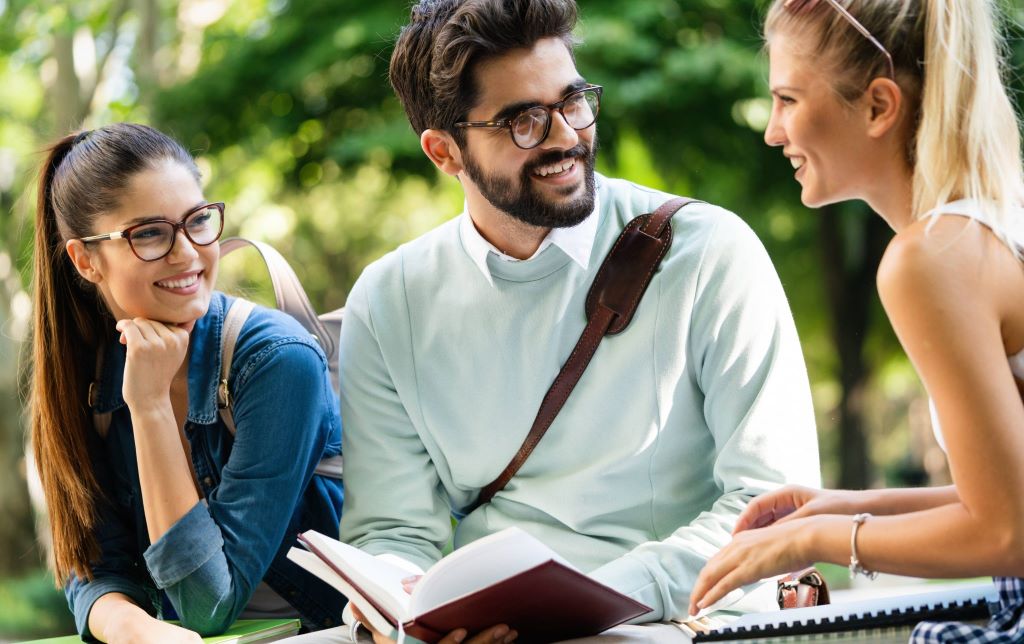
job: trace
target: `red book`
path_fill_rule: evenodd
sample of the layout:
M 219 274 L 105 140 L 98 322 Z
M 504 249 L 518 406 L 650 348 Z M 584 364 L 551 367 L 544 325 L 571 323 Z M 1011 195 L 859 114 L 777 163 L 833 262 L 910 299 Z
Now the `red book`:
M 547 642 L 593 635 L 651 611 L 650 608 L 588 577 L 533 537 L 518 528 L 509 528 L 462 547 L 430 568 L 409 595 L 402 587 L 401 580 L 411 575 L 410 571 L 311 530 L 298 536 L 309 551 L 292 548 L 288 557 L 337 589 L 353 602 L 377 631 L 397 637 L 399 631 L 426 642 L 435 642 L 454 629 L 465 628 L 472 634 L 498 624 L 506 624 L 519 633 L 519 641 Z

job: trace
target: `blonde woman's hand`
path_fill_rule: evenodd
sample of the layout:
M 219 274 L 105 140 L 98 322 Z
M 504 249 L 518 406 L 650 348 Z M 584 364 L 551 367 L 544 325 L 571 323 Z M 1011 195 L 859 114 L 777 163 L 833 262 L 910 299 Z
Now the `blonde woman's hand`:
M 707 562 L 695 582 L 690 598 L 689 610 L 692 615 L 716 602 L 733 589 L 770 577 L 802 569 L 814 563 L 814 539 L 810 535 L 812 524 L 821 521 L 823 517 L 811 517 L 734 533 L 732 541 L 726 545 Z
M 830 514 L 854 514 L 859 511 L 860 501 L 858 492 L 846 490 L 824 490 L 795 485 L 790 485 L 755 497 L 741 514 L 733 531 L 734 535 L 744 531 L 787 522 L 815 515 Z
M 120 333 L 120 342 L 128 347 L 123 382 L 122 393 L 125 401 L 134 413 L 149 405 L 167 403 L 172 379 L 184 361 L 188 349 L 189 333 L 181 328 L 142 318 L 118 320 L 116 328 Z

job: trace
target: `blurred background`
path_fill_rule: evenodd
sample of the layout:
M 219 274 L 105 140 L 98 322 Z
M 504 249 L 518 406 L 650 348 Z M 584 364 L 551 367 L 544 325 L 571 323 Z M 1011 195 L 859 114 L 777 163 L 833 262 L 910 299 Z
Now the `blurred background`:
M 392 41 L 409 14 L 407 0 L 179 0 L 90 0 L 66 4 L 43 0 L 0 0 L 0 641 L 73 632 L 70 616 L 45 567 L 45 545 L 38 537 L 26 475 L 24 390 L 31 301 L 30 255 L 35 205 L 35 178 L 44 145 L 69 130 L 125 120 L 149 123 L 177 137 L 198 157 L 208 198 L 227 201 L 227 231 L 270 242 L 290 259 L 318 311 L 340 307 L 359 272 L 375 258 L 460 212 L 463 201 L 456 181 L 439 175 L 425 158 L 385 78 Z M 795 315 L 811 377 L 826 485 L 855 488 L 948 483 L 945 460 L 932 439 L 923 391 L 881 311 L 874 285 L 875 268 L 892 232 L 860 203 L 813 211 L 803 208 L 789 162 L 762 142 L 770 106 L 758 27 L 765 2 L 754 0 L 582 0 L 578 67 L 587 80 L 606 86 L 599 125 L 599 171 L 719 204 L 740 214 L 762 238 L 777 267 Z M 239 252 L 222 266 L 223 285 L 267 303 L 268 282 L 256 260 Z M 1024 0 L 1002 0 L 1013 64 L 1009 82 L 1019 103 L 1024 83 Z

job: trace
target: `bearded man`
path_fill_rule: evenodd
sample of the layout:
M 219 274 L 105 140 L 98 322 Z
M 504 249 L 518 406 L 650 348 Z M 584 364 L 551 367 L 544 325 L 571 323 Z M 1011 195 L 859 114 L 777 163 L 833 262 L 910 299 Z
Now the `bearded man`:
M 421 0 L 398 37 L 389 77 L 427 156 L 441 171 L 458 179 L 466 197 L 462 214 L 368 266 L 349 295 L 340 348 L 346 496 L 340 537 L 368 552 L 403 559 L 414 570 L 432 566 L 452 539 L 456 548 L 509 526 L 520 526 L 591 576 L 654 609 L 638 621 L 659 622 L 686 617 L 691 587 L 705 561 L 729 540 L 734 521 L 753 496 L 786 483 L 819 484 L 816 435 L 806 372 L 792 318 L 781 284 L 759 240 L 736 215 L 707 203 L 688 204 L 673 218 L 674 240 L 626 330 L 601 342 L 589 367 L 522 468 L 489 502 L 478 505 L 479 492 L 501 472 L 520 448 L 543 398 L 587 323 L 584 301 L 603 259 L 628 221 L 655 209 L 673 196 L 594 172 L 601 98 L 615 93 L 590 83 L 577 70 L 573 53 L 577 7 L 573 0 Z M 748 594 L 734 609 L 773 609 L 774 590 Z M 501 628 L 484 634 L 488 642 L 515 637 Z

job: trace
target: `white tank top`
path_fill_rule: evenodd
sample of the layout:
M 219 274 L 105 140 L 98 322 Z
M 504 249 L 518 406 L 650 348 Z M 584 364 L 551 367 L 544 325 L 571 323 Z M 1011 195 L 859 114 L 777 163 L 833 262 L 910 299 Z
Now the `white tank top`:
M 983 213 L 977 206 L 976 202 L 969 200 L 959 200 L 945 205 L 932 211 L 932 213 L 959 215 L 969 217 L 991 228 Z M 1024 213 L 1015 221 L 1016 225 L 1007 232 L 1010 242 L 1014 243 L 1020 251 L 1024 252 Z M 1024 381 L 1024 349 L 1016 354 L 1008 357 L 1012 374 L 1019 380 Z M 946 448 L 934 403 L 929 398 L 929 406 L 934 434 L 941 448 L 945 451 Z

